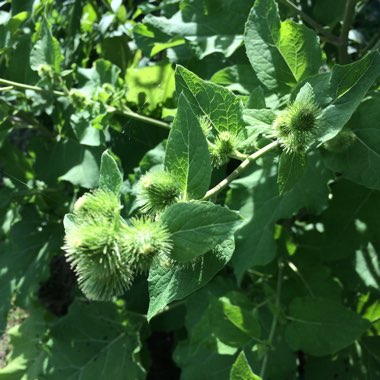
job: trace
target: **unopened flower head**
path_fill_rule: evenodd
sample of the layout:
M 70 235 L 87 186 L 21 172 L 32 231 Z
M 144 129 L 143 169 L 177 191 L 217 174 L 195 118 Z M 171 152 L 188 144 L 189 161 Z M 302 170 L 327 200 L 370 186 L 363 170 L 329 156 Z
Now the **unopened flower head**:
M 143 212 L 155 214 L 164 210 L 168 206 L 178 201 L 181 195 L 181 188 L 173 175 L 163 170 L 154 170 L 156 171 L 151 171 L 141 177 L 139 184 L 138 196 L 137 197 L 138 203 L 141 207 Z
M 134 267 L 139 273 L 148 270 L 154 256 L 163 257 L 170 257 L 172 249 L 172 243 L 170 234 L 166 227 L 158 219 L 157 221 L 144 217 L 142 218 L 133 218 L 130 220 L 130 224 L 126 229 L 126 238 L 124 242 L 126 250 L 130 253 L 129 259 L 130 265 Z
M 117 223 L 111 222 L 107 218 L 89 219 L 87 223 L 83 222 L 66 232 L 64 251 L 65 249 L 67 259 L 78 276 L 79 287 L 89 299 L 98 300 L 110 300 L 114 296 L 121 295 L 131 285 L 134 275 L 133 268 L 129 265 L 128 252 L 125 248 L 123 242 L 125 235 L 121 233 L 122 229 L 119 228 Z
M 330 140 L 326 141 L 323 145 L 325 149 L 331 152 L 338 153 L 344 152 L 346 150 L 354 143 L 356 139 L 356 135 L 350 129 L 346 128 L 341 131 L 333 138 Z
M 219 167 L 229 162 L 230 156 L 235 150 L 237 144 L 237 140 L 236 136 L 232 133 L 227 131 L 222 131 L 224 132 L 220 132 L 211 147 L 210 152 L 212 163 L 214 167 Z
M 310 146 L 314 142 L 317 132 L 318 126 L 318 122 L 317 118 L 321 111 L 313 98 L 310 98 L 305 100 L 296 101 L 288 106 L 276 119 L 274 123 L 275 132 L 284 150 L 289 153 L 296 153 L 301 154 L 305 153 Z
M 119 215 L 121 206 L 118 196 L 112 192 L 108 190 L 100 189 L 95 190 L 85 194 L 77 200 L 74 206 L 74 213 L 77 220 L 83 220 L 85 221 L 92 218 L 101 218 L 103 217 L 109 220 L 113 220 L 117 216 Z

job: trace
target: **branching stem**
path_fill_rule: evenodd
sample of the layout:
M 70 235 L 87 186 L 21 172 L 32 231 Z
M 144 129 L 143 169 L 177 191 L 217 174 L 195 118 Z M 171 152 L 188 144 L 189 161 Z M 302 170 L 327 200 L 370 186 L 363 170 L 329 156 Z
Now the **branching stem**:
M 275 148 L 279 145 L 279 141 L 274 141 L 247 157 L 236 169 L 223 180 L 213 188 L 208 191 L 203 198 L 203 200 L 207 200 L 225 188 L 245 170 L 250 164 L 250 163 L 254 161 L 269 151 Z
M 279 317 L 280 304 L 280 300 L 282 288 L 283 274 L 283 263 L 279 259 L 278 266 L 278 273 L 276 290 L 275 313 L 272 322 L 267 343 L 268 345 L 268 349 L 270 349 L 275 335 Z M 265 375 L 268 362 L 269 351 L 264 356 L 260 373 L 260 377 L 264 380 Z
M 136 120 L 167 129 L 171 129 L 169 124 L 137 113 L 133 111 L 128 109 L 118 110 L 114 107 L 110 106 L 106 106 L 107 112 L 116 112 L 132 119 Z M 50 92 L 57 96 L 65 96 L 66 94 L 65 92 L 53 90 L 49 90 L 36 86 L 12 81 L 0 78 L 0 84 L 8 85 L 10 90 L 12 86 L 13 87 L 26 90 L 32 90 L 38 92 Z

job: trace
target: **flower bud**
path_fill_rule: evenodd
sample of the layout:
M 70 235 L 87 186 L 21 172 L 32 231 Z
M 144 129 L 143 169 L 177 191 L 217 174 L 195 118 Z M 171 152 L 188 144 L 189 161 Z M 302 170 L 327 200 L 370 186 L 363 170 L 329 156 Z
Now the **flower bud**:
M 356 139 L 356 135 L 349 129 L 344 129 L 338 133 L 335 137 L 330 140 L 329 140 L 323 144 L 323 147 L 330 152 L 335 153 L 341 153 L 348 149 L 355 141 Z
M 229 162 L 230 156 L 234 151 L 237 144 L 236 139 L 234 135 L 227 131 L 222 131 L 224 132 L 219 133 L 216 139 L 214 145 L 213 143 L 210 150 L 211 160 L 214 167 L 219 167 Z
M 168 206 L 178 201 L 181 195 L 181 189 L 175 177 L 163 170 L 157 170 L 155 171 L 151 171 L 141 177 L 139 184 L 139 189 L 137 199 L 138 203 L 142 208 L 143 212 L 155 214 L 164 210 Z
M 64 251 L 65 249 L 67 259 L 78 276 L 78 283 L 80 288 L 88 299 L 108 301 L 113 297 L 123 294 L 126 289 L 131 285 L 134 275 L 134 271 L 129 262 L 129 254 L 124 245 L 125 235 L 116 223 L 104 218 L 97 218 L 81 224 L 66 232 Z
M 156 221 L 146 218 L 133 218 L 130 220 L 130 224 L 126 229 L 126 239 L 124 242 L 126 250 L 130 252 L 129 261 L 130 265 L 134 267 L 137 272 L 143 272 L 149 269 L 152 259 L 156 256 L 160 258 L 166 257 L 169 258 L 172 250 L 172 243 L 169 232 L 166 228 L 160 221 Z
M 120 214 L 120 202 L 118 196 L 112 192 L 108 190 L 102 189 L 97 189 L 83 195 L 83 196 L 78 199 L 74 205 L 74 214 L 77 221 L 92 219 L 103 218 L 108 220 L 112 220 Z
M 318 126 L 317 118 L 321 111 L 313 98 L 301 101 L 296 101 L 287 107 L 276 119 L 273 125 L 275 130 L 276 135 L 285 151 L 290 153 L 304 154 L 315 139 Z

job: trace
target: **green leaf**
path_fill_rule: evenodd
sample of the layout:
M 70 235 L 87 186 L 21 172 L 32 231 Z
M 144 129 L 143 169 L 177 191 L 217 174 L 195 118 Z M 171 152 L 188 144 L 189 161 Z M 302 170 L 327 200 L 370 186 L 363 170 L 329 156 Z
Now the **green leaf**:
M 259 339 L 261 334 L 261 329 L 257 314 L 251 301 L 246 296 L 239 292 L 235 291 L 231 291 L 220 297 L 211 300 L 208 313 L 209 313 L 210 328 L 215 336 L 223 343 L 231 347 L 244 347 L 253 339 Z
M 204 254 L 233 235 L 241 224 L 241 220 L 238 214 L 223 207 L 206 202 L 202 203 L 180 203 L 169 206 L 162 215 L 162 220 L 166 225 L 171 234 L 174 247 L 172 255 L 173 259 L 183 263 L 188 262 L 195 258 Z
M 229 90 L 225 88 L 210 82 L 204 81 L 193 73 L 181 66 L 177 65 L 175 76 L 176 80 L 177 92 L 183 91 L 191 106 L 195 114 L 199 117 L 205 117 L 211 124 L 218 132 L 227 131 L 234 132 L 237 134 L 244 132 L 243 111 L 242 101 Z
M 104 131 L 100 128 L 98 128 L 98 124 L 94 123 L 94 121 L 101 121 L 105 114 L 101 115 L 95 115 L 98 117 L 94 118 L 89 110 L 83 110 L 83 111 L 72 114 L 70 118 L 70 123 L 73 130 L 78 140 L 82 145 L 95 146 L 99 146 L 104 144 L 105 140 L 105 136 Z
M 215 275 L 219 271 L 226 265 L 232 256 L 235 247 L 233 239 L 228 239 L 200 258 L 192 266 L 175 266 L 171 268 L 162 267 L 158 262 L 154 262 L 150 268 L 148 281 L 149 283 L 149 301 L 148 320 L 154 317 L 158 312 L 162 310 L 172 301 L 183 299 L 209 282 Z
M 368 189 L 343 179 L 332 185 L 332 198 L 327 209 L 321 214 L 319 221 L 323 227 L 323 230 L 313 229 L 307 232 L 301 239 L 302 250 L 302 254 L 307 256 L 311 255 L 316 256 L 327 262 L 335 261 L 342 259 L 343 266 L 339 265 L 334 270 L 349 268 L 348 262 L 354 263 L 355 251 L 363 251 L 364 254 L 369 242 L 372 242 L 373 246 L 377 247 L 379 243 L 379 236 L 378 232 L 380 228 L 379 220 L 373 210 L 377 210 L 380 206 L 380 192 Z M 352 273 L 355 277 L 355 268 L 352 268 L 354 272 Z
M 89 380 L 108 376 L 115 380 L 125 379 L 126 372 L 131 379 L 145 379 L 145 371 L 141 364 L 140 353 L 141 348 L 140 335 L 140 329 L 144 321 L 142 317 L 133 316 L 111 303 L 81 303 L 77 301 L 71 306 L 68 314 L 58 320 L 51 330 L 52 345 L 46 365 L 47 372 L 44 378 L 54 380 L 80 379 Z
M 139 111 L 144 110 L 149 113 L 154 111 L 172 98 L 175 89 L 174 76 L 174 71 L 171 64 L 166 62 L 162 62 L 157 64 L 145 67 L 132 67 L 127 70 L 125 79 L 128 84 L 128 90 L 126 98 L 128 102 L 138 107 Z
M 378 257 L 378 253 L 372 243 L 368 243 L 367 247 L 363 247 L 355 252 L 355 269 L 358 275 L 362 280 L 364 284 L 368 287 L 372 287 L 376 289 L 380 289 L 380 266 Z
M 123 176 L 115 160 L 107 150 L 101 155 L 101 161 L 99 181 L 99 187 L 105 189 L 109 190 L 113 192 L 118 195 L 120 195 L 121 189 L 123 182 Z
M 11 244 L 0 245 L 1 249 L 0 256 L 0 281 L 2 285 L 0 292 L 2 303 L 0 309 L 0 331 L 5 327 L 6 319 L 11 299 L 15 299 L 17 305 L 25 307 L 30 305 L 34 300 L 41 283 L 47 279 L 50 273 L 49 264 L 52 257 L 60 252 L 60 246 L 63 244 L 62 227 L 56 224 L 48 224 L 41 218 L 33 207 L 28 207 L 23 209 L 20 221 L 13 225 L 11 232 Z
M 314 30 L 308 28 L 303 24 L 298 24 L 291 20 L 287 20 L 281 23 L 279 40 L 277 42 L 278 49 L 288 66 L 294 78 L 298 82 L 310 76 L 317 74 L 323 63 L 322 56 L 322 51 L 320 47 L 319 40 Z
M 9 335 L 12 348 L 11 354 L 7 357 L 7 365 L 0 369 L 0 380 L 38 379 L 44 362 L 47 358 L 48 354 L 44 346 L 44 340 L 48 326 L 46 313 L 41 310 L 33 308 L 26 319 L 20 324 L 14 326 L 6 332 Z
M 34 46 L 30 54 L 30 64 L 32 69 L 36 71 L 40 68 L 41 65 L 47 65 L 53 68 L 54 71 L 58 73 L 61 71 L 61 65 L 63 58 L 60 48 L 59 42 L 53 36 L 49 28 L 48 24 L 46 20 L 44 20 L 41 28 L 40 35 L 39 39 Z
M 228 206 L 233 209 L 239 209 L 242 216 L 247 218 L 247 222 L 236 235 L 236 250 L 232 260 L 238 279 L 242 276 L 247 269 L 257 265 L 265 265 L 272 261 L 276 254 L 276 242 L 274 238 L 274 225 L 278 220 L 289 217 L 301 209 L 305 209 L 312 214 L 321 212 L 327 204 L 329 191 L 327 183 L 332 174 L 321 165 L 319 154 L 315 154 L 309 157 L 308 163 L 304 174 L 294 188 L 282 195 L 278 194 L 277 175 L 277 166 L 270 161 L 262 167 L 253 166 L 250 173 L 246 176 L 231 183 L 231 191 L 228 197 Z
M 218 71 L 211 77 L 210 81 L 217 84 L 227 87 L 231 91 L 236 91 L 240 93 L 245 95 L 249 95 L 252 91 L 260 85 L 260 81 L 257 78 L 255 73 L 252 68 L 249 64 L 236 64 L 238 65 L 229 66 Z
M 380 190 L 380 177 L 378 173 L 380 172 L 380 125 L 373 120 L 379 120 L 380 116 L 380 97 L 376 96 L 366 100 L 361 104 L 348 123 L 346 132 L 345 128 L 333 139 L 324 144 L 326 149 L 322 151 L 325 164 L 330 169 L 341 174 L 345 178 L 372 189 Z
M 356 340 L 370 327 L 370 323 L 359 316 L 339 303 L 330 300 L 317 298 L 308 298 L 297 298 L 290 304 L 289 313 L 290 322 L 286 329 L 285 336 L 290 346 L 295 350 L 301 350 L 312 355 L 321 356 L 334 353 L 350 345 Z
M 171 129 L 166 147 L 165 166 L 169 172 L 174 174 L 185 192 L 188 198 L 193 199 L 202 198 L 209 188 L 211 177 L 211 160 L 206 139 L 202 130 L 198 119 L 194 113 L 186 97 L 181 93 L 178 104 L 178 110 Z
M 182 0 L 180 10 L 170 18 L 149 15 L 144 18 L 143 23 L 149 26 L 153 27 L 169 36 L 182 36 L 188 41 L 198 58 L 201 59 L 213 53 L 220 53 L 227 57 L 231 56 L 242 44 L 243 36 L 243 29 L 247 14 L 251 5 L 251 0 L 241 0 L 237 2 L 233 0 L 205 0 L 200 4 L 198 0 Z
M 289 20 L 281 22 L 279 16 L 277 4 L 274 0 L 257 0 L 252 8 L 247 21 L 245 31 L 245 44 L 248 57 L 257 76 L 264 86 L 271 90 L 277 89 L 284 90 L 284 85 L 293 85 L 309 76 L 317 74 L 320 67 L 323 63 L 322 57 L 322 53 L 316 33 L 306 27 L 302 24 L 297 24 Z
M 79 87 L 84 94 L 91 98 L 100 92 L 102 89 L 103 84 L 107 83 L 113 86 L 117 85 L 118 80 L 121 70 L 110 62 L 106 60 L 102 59 L 98 59 L 93 63 L 91 68 L 78 68 L 78 79 Z
M 100 147 L 84 147 L 74 140 L 68 140 L 55 143 L 49 142 L 48 146 L 39 141 L 34 143 L 36 155 L 35 169 L 37 174 L 37 178 L 52 186 L 56 186 L 57 180 L 64 180 L 76 185 L 86 188 L 93 188 L 98 186 L 99 171 L 101 154 L 104 148 Z
M 292 189 L 302 176 L 305 170 L 306 161 L 306 157 L 302 154 L 282 152 L 280 158 L 278 173 L 278 180 L 279 190 L 280 194 Z
M 336 136 L 350 118 L 355 110 L 359 105 L 366 93 L 380 74 L 380 55 L 379 51 L 373 51 L 359 61 L 343 66 L 339 65 L 335 65 L 332 71 L 329 83 L 329 88 L 325 90 L 332 100 L 328 106 L 323 111 L 319 119 L 320 126 L 320 130 L 318 134 L 318 140 L 322 143 Z M 327 96 L 324 93 L 323 97 Z
M 245 355 L 244 351 L 241 351 L 233 365 L 231 371 L 230 376 L 230 380 L 261 380 L 261 377 L 255 375 L 250 367 Z

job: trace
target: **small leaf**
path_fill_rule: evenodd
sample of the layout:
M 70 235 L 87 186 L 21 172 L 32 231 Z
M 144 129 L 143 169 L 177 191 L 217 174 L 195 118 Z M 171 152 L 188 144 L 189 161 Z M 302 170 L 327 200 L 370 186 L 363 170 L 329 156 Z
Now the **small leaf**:
M 47 65 L 52 67 L 55 72 L 61 72 L 61 64 L 63 57 L 60 48 L 59 42 L 53 36 L 50 30 L 46 20 L 44 20 L 41 28 L 40 37 L 34 46 L 31 52 L 30 57 L 30 64 L 32 69 L 37 71 L 41 65 Z
M 166 148 L 165 162 L 165 166 L 169 172 L 176 176 L 188 198 L 193 199 L 197 199 L 202 198 L 209 188 L 211 176 L 211 162 L 207 142 L 199 122 L 190 105 L 185 95 L 181 94 L 179 100 L 177 113 L 170 132 Z
M 233 365 L 231 371 L 230 376 L 230 380 L 261 380 L 261 377 L 258 376 L 254 374 L 246 358 L 244 351 L 241 351 L 239 355 Z
M 350 345 L 356 340 L 370 327 L 370 323 L 366 320 L 362 319 L 359 315 L 340 304 L 334 301 L 320 298 L 296 298 L 291 302 L 289 312 L 290 324 L 287 326 L 285 334 L 288 344 L 295 350 L 301 350 L 312 355 L 320 356 L 332 354 Z
M 162 215 L 162 220 L 170 231 L 174 246 L 172 257 L 183 264 L 207 252 L 215 247 L 234 234 L 241 224 L 241 219 L 237 213 L 229 210 L 224 207 L 205 202 L 203 203 L 179 203 L 168 207 Z
M 306 166 L 306 158 L 304 155 L 295 153 L 288 153 L 284 151 L 281 153 L 278 172 L 278 176 L 277 180 L 279 187 L 279 193 L 282 194 L 287 191 L 293 188 L 294 186 L 302 176 L 305 170 Z
M 110 190 L 116 194 L 120 194 L 122 183 L 123 185 L 123 176 L 115 160 L 107 150 L 102 154 L 101 161 L 99 183 L 99 187 L 101 188 Z

